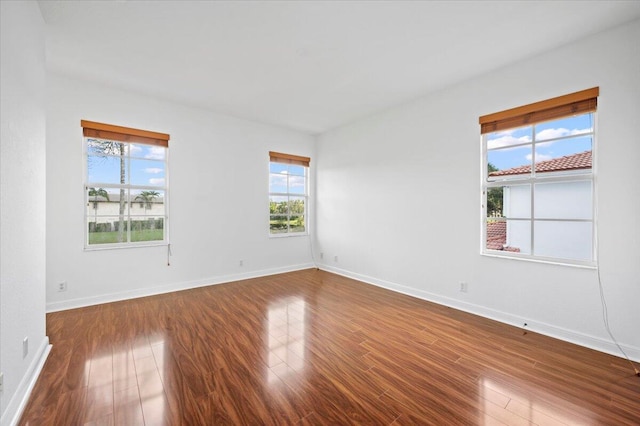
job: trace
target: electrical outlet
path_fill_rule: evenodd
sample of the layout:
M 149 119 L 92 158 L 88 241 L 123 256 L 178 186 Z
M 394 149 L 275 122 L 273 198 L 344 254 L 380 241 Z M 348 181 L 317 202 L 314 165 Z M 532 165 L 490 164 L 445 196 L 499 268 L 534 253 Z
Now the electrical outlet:
M 320 254 L 320 259 L 324 259 L 324 254 L 322 251 Z
M 63 292 L 67 290 L 67 282 L 65 281 L 58 283 L 58 292 Z
M 239 266 L 242 267 L 243 265 L 243 260 L 239 260 Z
M 334 257 L 334 261 L 337 262 L 338 262 L 338 257 L 336 254 Z
M 28 337 L 25 337 L 23 340 L 23 358 L 27 358 L 26 357 L 28 354 Z
M 4 374 L 2 373 L 0 373 L 0 392 L 4 391 L 3 390 L 3 378 Z
M 464 282 L 460 282 L 460 292 L 467 293 L 468 291 L 468 283 Z

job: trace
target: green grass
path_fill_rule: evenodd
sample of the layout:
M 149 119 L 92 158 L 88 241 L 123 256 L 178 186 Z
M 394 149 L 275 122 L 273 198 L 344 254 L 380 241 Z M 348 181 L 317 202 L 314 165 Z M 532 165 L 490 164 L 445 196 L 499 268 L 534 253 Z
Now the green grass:
M 287 233 L 287 220 L 270 220 L 270 230 L 271 234 Z M 292 220 L 290 224 L 291 228 L 290 228 L 289 232 L 293 233 L 298 232 L 305 232 L 305 226 L 303 218 L 298 220 Z
M 156 229 L 152 230 L 143 230 L 139 231 L 135 230 L 131 230 L 131 242 L 154 241 L 159 241 L 163 240 L 163 229 Z M 100 244 L 107 244 L 118 243 L 118 231 L 114 231 L 110 232 L 89 232 L 89 245 Z M 124 237 L 126 240 L 126 232 Z

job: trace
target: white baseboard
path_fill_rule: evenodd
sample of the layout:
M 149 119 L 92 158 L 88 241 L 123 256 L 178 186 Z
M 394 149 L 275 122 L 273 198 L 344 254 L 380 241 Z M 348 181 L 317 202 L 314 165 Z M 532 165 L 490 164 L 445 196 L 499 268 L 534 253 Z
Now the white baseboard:
M 318 268 L 340 275 L 397 292 L 460 310 L 520 328 L 526 322 L 528 330 L 575 344 L 619 357 L 624 356 L 612 341 L 602 339 L 597 337 L 541 322 L 504 312 L 446 297 L 414 288 L 327 265 L 319 264 Z M 629 358 L 640 363 L 640 348 L 621 344 L 620 345 Z
M 115 293 L 106 294 L 84 298 L 79 298 L 57 302 L 47 303 L 46 307 L 47 313 L 119 301 L 143 297 L 213 285 L 272 275 L 306 269 L 316 266 L 312 263 L 305 263 L 296 265 L 252 271 L 238 274 L 231 274 L 190 281 L 173 283 L 159 286 Z
M 17 389 L 6 408 L 0 419 L 0 426 L 8 425 L 12 426 L 18 424 L 22 414 L 37 380 L 49 354 L 51 349 L 48 337 L 45 336 L 39 347 L 37 352 L 19 384 Z

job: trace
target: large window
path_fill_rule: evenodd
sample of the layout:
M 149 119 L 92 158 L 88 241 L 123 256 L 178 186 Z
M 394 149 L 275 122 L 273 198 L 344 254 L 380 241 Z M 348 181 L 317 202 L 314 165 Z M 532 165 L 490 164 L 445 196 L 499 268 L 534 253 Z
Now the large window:
M 274 152 L 270 152 L 269 187 L 269 228 L 271 236 L 304 235 L 308 233 L 308 171 L 310 158 Z
M 86 166 L 85 195 L 85 248 L 123 247 L 139 245 L 162 244 L 167 242 L 167 215 L 168 186 L 167 177 L 168 145 L 169 135 L 165 134 L 98 123 L 83 120 L 81 124 L 83 129 Z
M 594 265 L 595 259 L 594 180 L 593 166 L 595 135 L 594 119 L 597 103 L 598 87 L 580 92 L 481 117 L 483 155 L 482 216 L 484 225 L 482 235 L 483 253 L 509 257 L 518 257 L 581 265 Z

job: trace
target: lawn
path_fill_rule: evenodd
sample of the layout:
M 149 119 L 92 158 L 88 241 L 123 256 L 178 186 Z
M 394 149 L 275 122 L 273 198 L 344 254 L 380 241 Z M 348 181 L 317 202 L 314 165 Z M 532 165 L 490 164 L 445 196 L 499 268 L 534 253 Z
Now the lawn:
M 159 241 L 163 240 L 163 229 L 156 229 L 152 230 L 131 230 L 131 242 L 152 241 Z M 118 231 L 113 231 L 109 232 L 89 232 L 89 245 L 98 244 L 109 244 L 118 242 Z

